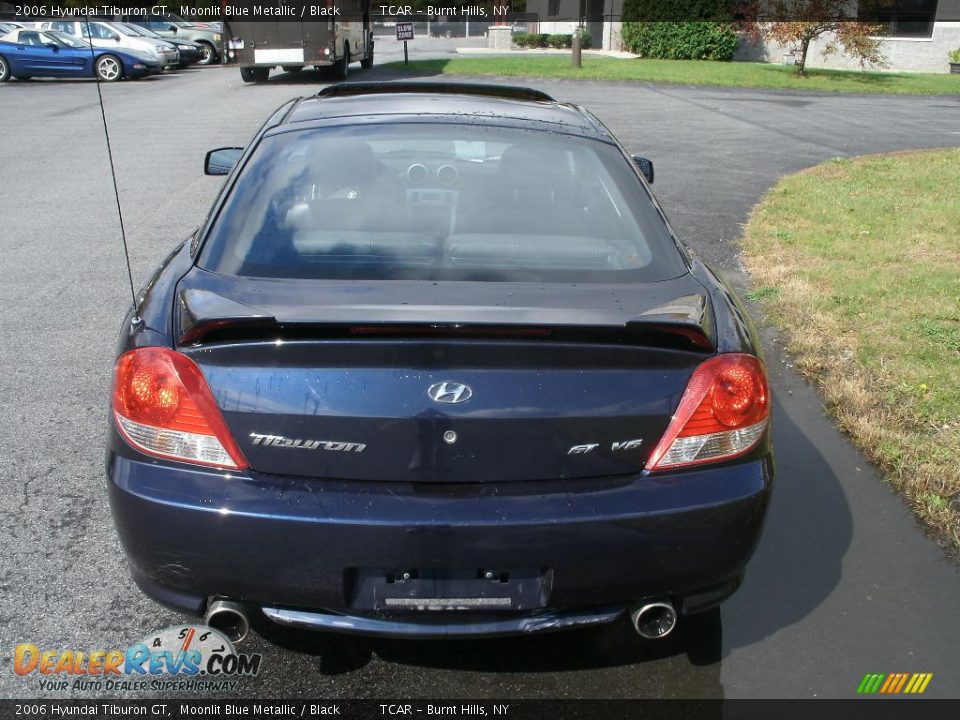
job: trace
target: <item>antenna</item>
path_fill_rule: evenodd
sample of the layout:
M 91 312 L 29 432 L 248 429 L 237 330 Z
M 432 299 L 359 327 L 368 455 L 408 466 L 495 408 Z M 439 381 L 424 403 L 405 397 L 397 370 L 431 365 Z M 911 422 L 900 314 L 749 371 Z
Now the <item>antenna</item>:
M 95 77 L 103 128 L 106 142 L 116 205 L 119 221 L 125 261 L 132 300 L 133 317 L 131 321 L 134 326 L 139 325 L 143 319 L 138 315 L 137 299 L 134 284 L 126 235 L 112 151 L 112 147 L 101 88 L 101 80 L 96 68 L 96 57 L 90 25 L 89 17 L 85 17 L 85 23 L 87 40 L 90 44 L 91 58 L 91 67 Z

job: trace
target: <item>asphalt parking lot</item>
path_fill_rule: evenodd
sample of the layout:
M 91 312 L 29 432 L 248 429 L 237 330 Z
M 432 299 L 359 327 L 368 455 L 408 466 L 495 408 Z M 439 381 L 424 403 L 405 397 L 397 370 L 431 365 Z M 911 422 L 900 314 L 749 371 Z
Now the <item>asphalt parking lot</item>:
M 265 655 L 260 676 L 241 685 L 238 693 L 251 696 L 402 697 L 851 697 L 866 672 L 933 672 L 927 696 L 960 697 L 960 573 L 825 416 L 816 395 L 793 373 L 770 332 L 765 333 L 775 399 L 774 433 L 779 473 L 765 534 L 741 590 L 723 607 L 719 620 L 702 624 L 698 646 L 686 653 L 676 642 L 642 645 L 623 625 L 559 635 L 492 641 L 381 642 L 273 630 L 243 647 Z M 22 641 L 52 648 L 121 647 L 182 618 L 141 597 L 128 575 L 106 503 L 103 454 L 110 373 L 116 334 L 129 297 L 95 85 L 91 82 L 34 81 L 0 86 L 0 395 L 3 399 L 0 448 L 0 696 L 37 697 L 36 678 L 17 678 L 10 669 L 13 646 Z M 960 97 L 804 96 L 774 92 L 559 81 L 530 81 L 556 98 L 584 104 L 609 125 L 630 150 L 655 160 L 657 193 L 680 235 L 741 288 L 745 281 L 734 244 L 750 208 L 778 177 L 836 156 L 960 144 Z M 245 86 L 234 68 L 210 68 L 103 87 L 135 279 L 142 286 L 154 266 L 201 221 L 221 181 L 202 175 L 203 153 L 212 147 L 244 144 L 273 108 L 292 96 L 314 92 L 324 79 L 311 73 L 276 77 L 263 86 Z M 357 67 L 352 79 L 396 77 L 376 69 L 362 74 Z

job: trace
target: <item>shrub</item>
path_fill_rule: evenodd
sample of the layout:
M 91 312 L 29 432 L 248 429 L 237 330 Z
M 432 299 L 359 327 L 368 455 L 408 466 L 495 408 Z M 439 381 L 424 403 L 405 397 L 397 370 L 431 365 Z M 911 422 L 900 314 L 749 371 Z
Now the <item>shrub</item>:
M 948 56 L 951 63 L 960 64 L 960 48 L 948 52 Z
M 625 48 L 643 57 L 663 59 L 708 60 L 731 61 L 740 39 L 732 24 L 712 22 L 633 22 L 624 24 L 621 35 Z
M 549 36 L 547 34 L 539 33 L 529 33 L 527 37 L 526 47 L 534 48 L 547 47 L 547 40 Z
M 517 33 L 513 35 L 513 41 L 518 47 L 533 48 L 543 48 L 568 49 L 572 47 L 572 34 Z M 592 37 L 588 31 L 583 30 L 581 34 L 581 47 L 585 49 L 591 47 L 592 41 Z

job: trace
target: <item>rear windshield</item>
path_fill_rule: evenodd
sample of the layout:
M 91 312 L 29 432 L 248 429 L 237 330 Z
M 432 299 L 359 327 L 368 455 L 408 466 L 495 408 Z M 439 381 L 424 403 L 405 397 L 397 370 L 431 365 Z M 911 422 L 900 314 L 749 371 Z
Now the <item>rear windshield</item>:
M 211 230 L 198 262 L 200 267 L 221 274 L 258 277 L 353 279 L 396 279 L 567 282 L 629 282 L 662 280 L 684 274 L 685 265 L 661 218 L 621 151 L 607 143 L 550 132 L 447 124 L 392 123 L 288 132 L 265 138 L 250 158 Z

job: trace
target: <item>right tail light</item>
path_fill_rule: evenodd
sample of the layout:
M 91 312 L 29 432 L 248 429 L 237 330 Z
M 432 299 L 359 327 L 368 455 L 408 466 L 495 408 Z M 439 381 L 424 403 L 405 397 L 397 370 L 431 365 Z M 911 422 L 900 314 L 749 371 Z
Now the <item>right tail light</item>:
M 770 393 L 763 364 L 755 356 L 737 353 L 716 355 L 699 365 L 692 375 L 678 407 L 666 431 L 648 460 L 647 468 L 652 471 L 687 467 L 729 459 L 745 453 L 757 444 L 769 424 L 770 410 Z

